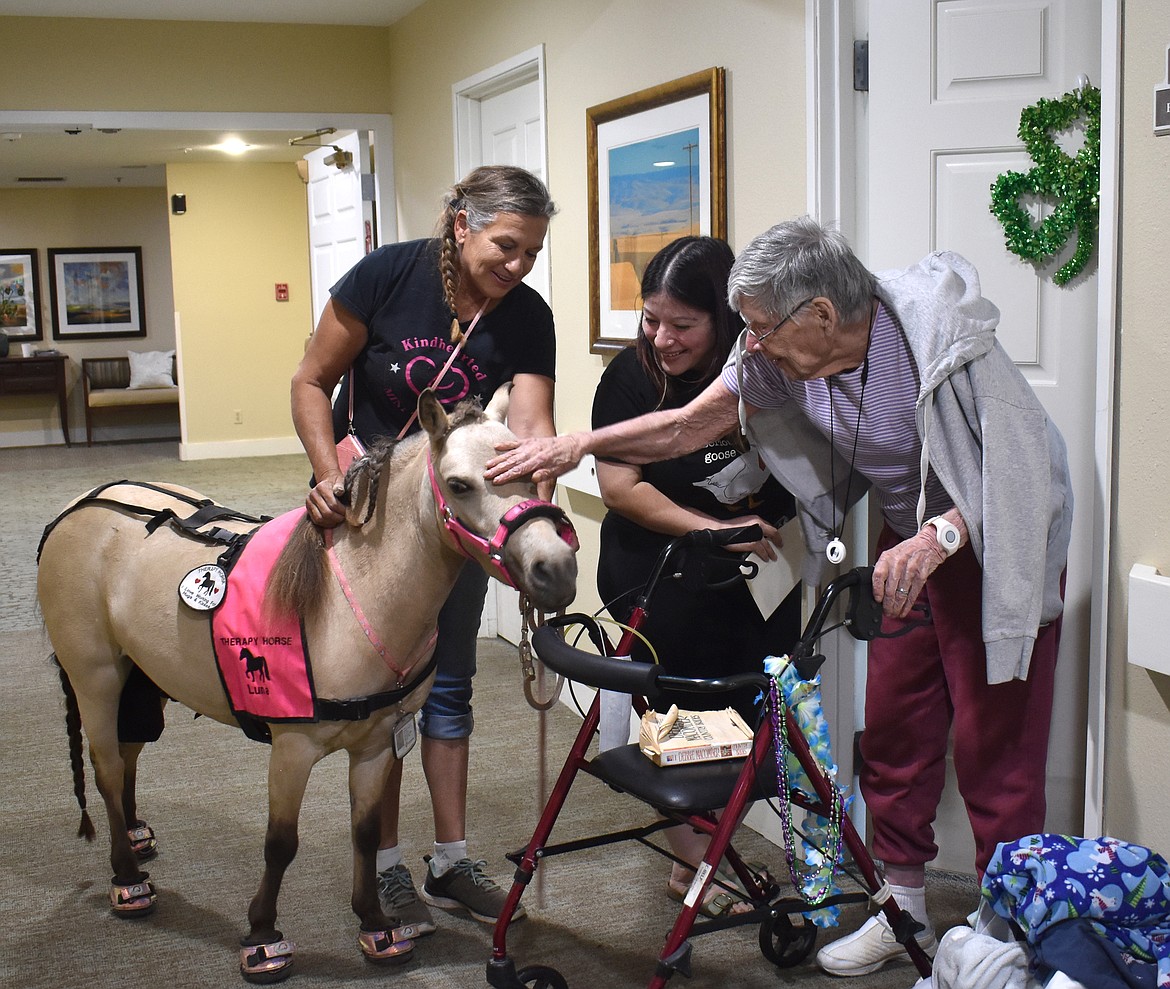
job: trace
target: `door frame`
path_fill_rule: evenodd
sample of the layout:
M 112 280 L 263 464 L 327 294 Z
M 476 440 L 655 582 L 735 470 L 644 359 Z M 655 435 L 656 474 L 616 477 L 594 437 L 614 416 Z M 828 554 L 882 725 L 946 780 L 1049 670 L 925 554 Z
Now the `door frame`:
M 536 80 L 539 86 L 540 153 L 544 174 L 548 174 L 547 127 L 547 100 L 544 44 L 540 44 L 521 52 L 514 56 L 452 85 L 452 115 L 454 131 L 454 159 L 455 181 L 467 174 L 478 161 L 480 106 L 482 100 Z
M 1094 575 L 1090 605 L 1089 664 L 1083 834 L 1100 834 L 1103 823 L 1105 724 L 1109 599 L 1110 525 L 1113 497 L 1112 467 L 1115 412 L 1114 395 L 1119 215 L 1121 0 L 1100 0 L 1102 11 L 1101 93 L 1102 97 L 1100 203 L 1098 254 L 1099 286 L 1097 312 L 1095 422 L 1093 442 L 1096 484 L 1092 515 L 1091 567 Z M 868 142 L 863 99 L 853 91 L 853 39 L 864 36 L 869 0 L 806 0 L 807 207 L 810 214 L 835 225 L 855 244 L 865 240 L 864 150 Z
M 539 154 L 543 175 L 548 178 L 547 102 L 544 47 L 541 43 L 452 85 L 452 116 L 454 132 L 454 178 L 456 182 L 482 161 L 480 102 L 535 81 L 538 85 Z M 513 592 L 505 593 L 498 582 L 490 581 L 478 633 L 481 638 L 501 636 L 510 641 L 518 641 L 521 634 L 521 623 Z M 551 265 L 552 235 L 549 231 L 543 256 L 549 258 L 548 289 L 551 304 Z

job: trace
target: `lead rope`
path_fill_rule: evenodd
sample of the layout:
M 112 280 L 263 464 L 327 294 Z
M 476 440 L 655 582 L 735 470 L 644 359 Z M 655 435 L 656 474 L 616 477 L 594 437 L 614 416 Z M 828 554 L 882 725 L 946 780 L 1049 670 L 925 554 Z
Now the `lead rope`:
M 521 636 L 518 650 L 521 664 L 524 694 L 529 705 L 538 712 L 537 749 L 536 812 L 538 816 L 543 812 L 547 799 L 547 713 L 557 701 L 563 687 L 564 677 L 556 675 L 554 689 L 547 697 L 538 700 L 537 693 L 543 695 L 545 666 L 534 657 L 529 637 L 533 624 L 543 624 L 543 614 L 537 615 L 528 596 L 522 592 L 519 599 L 521 618 Z M 544 878 L 542 870 L 537 869 L 535 875 L 535 888 L 536 904 L 539 909 L 545 908 Z M 534 682 L 537 686 L 537 692 L 532 691 Z
M 557 702 L 563 687 L 564 679 L 560 674 L 556 676 L 553 689 L 547 697 L 539 698 L 533 690 L 533 684 L 537 682 L 538 688 L 543 687 L 545 667 L 534 656 L 529 639 L 531 629 L 537 625 L 543 624 L 543 613 L 537 614 L 528 596 L 522 593 L 519 602 L 522 621 L 520 642 L 518 648 L 523 680 L 523 690 L 527 701 L 532 708 L 540 712 L 546 712 Z

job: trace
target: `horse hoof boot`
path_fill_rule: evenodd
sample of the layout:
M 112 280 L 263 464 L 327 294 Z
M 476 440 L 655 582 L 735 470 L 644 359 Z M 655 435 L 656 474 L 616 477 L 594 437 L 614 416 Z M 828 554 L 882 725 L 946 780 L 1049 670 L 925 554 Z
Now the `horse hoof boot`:
M 142 862 L 152 859 L 157 855 L 157 842 L 154 832 L 145 822 L 139 821 L 135 827 L 128 829 L 128 836 L 131 844 L 131 848 L 137 859 Z
M 372 963 L 389 965 L 406 963 L 411 958 L 414 946 L 415 928 L 411 925 L 404 925 L 391 931 L 381 930 L 369 932 L 360 930 L 358 941 L 364 957 Z
M 258 984 L 270 984 L 284 980 L 291 974 L 295 946 L 292 941 L 282 938 L 275 941 L 254 945 L 242 944 L 240 954 L 240 973 L 246 981 Z
M 111 911 L 119 917 L 130 918 L 146 916 L 155 909 L 157 898 L 153 885 L 147 878 L 140 882 L 131 884 L 123 884 L 113 883 L 110 891 Z

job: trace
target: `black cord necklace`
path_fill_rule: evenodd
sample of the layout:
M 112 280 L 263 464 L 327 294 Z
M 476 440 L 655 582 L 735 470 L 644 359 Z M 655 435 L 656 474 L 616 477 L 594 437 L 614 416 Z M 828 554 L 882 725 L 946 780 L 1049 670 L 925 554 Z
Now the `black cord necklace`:
M 841 538 L 847 509 L 843 509 L 839 527 L 837 520 L 837 513 L 835 473 L 835 418 L 833 400 L 832 374 L 826 379 L 830 405 L 830 441 L 834 452 L 830 459 L 831 475 L 831 484 L 833 492 L 833 538 L 826 547 L 826 555 L 829 562 L 835 565 L 842 563 L 846 556 L 846 548 Z M 861 375 L 861 387 L 845 497 L 847 502 L 852 484 L 861 419 L 869 368 L 868 352 L 862 364 Z

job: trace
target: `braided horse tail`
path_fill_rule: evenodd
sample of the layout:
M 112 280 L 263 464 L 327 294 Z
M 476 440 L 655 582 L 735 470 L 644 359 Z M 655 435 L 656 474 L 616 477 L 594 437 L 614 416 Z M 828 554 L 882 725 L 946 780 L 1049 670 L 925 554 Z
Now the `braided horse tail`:
M 85 791 L 85 778 L 80 715 L 75 694 L 68 676 L 54 653 L 51 658 L 57 667 L 66 705 L 66 725 L 69 742 L 69 752 L 74 784 L 74 792 L 81 810 L 81 819 L 77 837 L 83 837 L 88 841 L 94 841 L 95 829 L 87 810 Z

